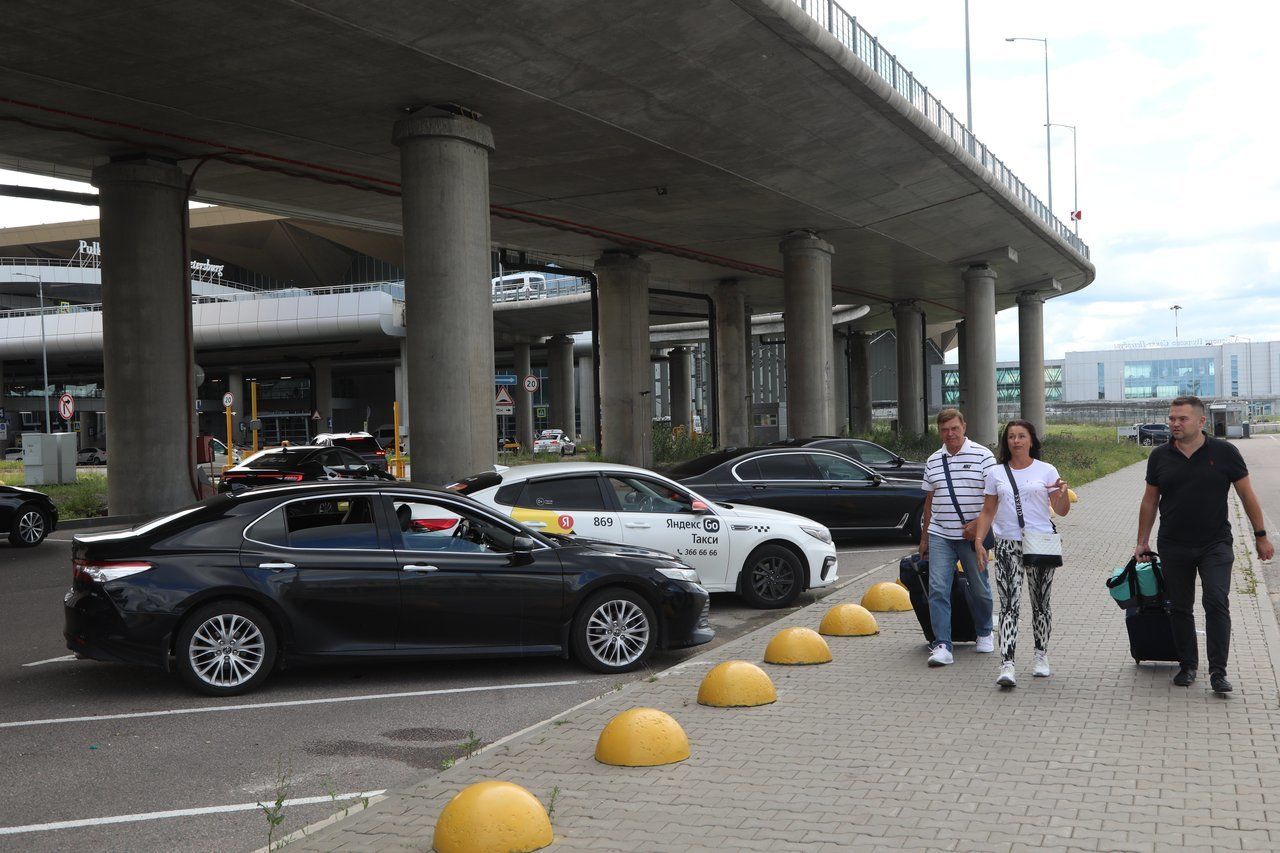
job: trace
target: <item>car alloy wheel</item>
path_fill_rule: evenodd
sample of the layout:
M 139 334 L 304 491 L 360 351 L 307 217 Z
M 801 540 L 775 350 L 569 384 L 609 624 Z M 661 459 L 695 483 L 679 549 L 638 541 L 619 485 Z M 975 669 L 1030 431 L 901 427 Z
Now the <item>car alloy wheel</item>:
M 635 603 L 621 599 L 616 599 L 604 603 L 590 615 L 587 626 L 587 642 L 592 654 L 600 661 L 612 667 L 628 666 L 638 660 L 648 645 L 651 631 L 647 616 Z
M 14 534 L 23 546 L 33 546 L 38 544 L 46 537 L 47 529 L 44 513 L 37 508 L 29 506 L 21 511 L 14 528 Z
M 794 554 L 782 546 L 766 544 L 760 547 L 747 558 L 741 583 L 741 591 L 751 605 L 762 608 L 777 608 L 789 605 L 798 597 L 803 587 L 802 569 Z
M 255 623 L 235 613 L 224 613 L 209 618 L 196 628 L 187 647 L 187 651 L 192 669 L 201 680 L 214 687 L 233 688 L 243 685 L 259 672 L 264 661 L 266 643 L 261 631 Z

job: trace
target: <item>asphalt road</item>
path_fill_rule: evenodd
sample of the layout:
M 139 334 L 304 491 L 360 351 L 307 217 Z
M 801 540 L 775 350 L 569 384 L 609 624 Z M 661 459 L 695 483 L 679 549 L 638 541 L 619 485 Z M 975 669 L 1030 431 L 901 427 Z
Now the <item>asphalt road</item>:
M 400 787 L 439 771 L 441 763 L 462 754 L 464 741 L 492 742 L 612 689 L 628 678 L 644 678 L 713 646 L 656 655 L 649 670 L 622 677 L 597 675 L 563 659 L 545 659 L 369 665 L 290 669 L 276 674 L 259 692 L 221 700 L 190 693 L 175 677 L 156 670 L 69 659 L 62 638 L 62 596 L 70 584 L 70 532 L 59 531 L 39 548 L 23 551 L 0 541 L 0 746 L 5 771 L 0 779 L 0 851 L 49 851 L 75 849 L 154 851 L 254 849 L 267 843 L 268 818 L 255 804 L 274 801 L 283 790 L 290 798 L 319 798 L 319 803 L 286 807 L 276 838 L 337 811 L 331 796 Z M 841 584 L 907 553 L 910 543 L 889 539 L 843 544 L 840 559 Z M 784 612 L 752 610 L 733 595 L 713 596 L 712 617 L 721 643 L 780 617 Z M 182 810 L 184 814 L 138 819 L 141 814 Z M 74 822 L 69 828 L 47 828 L 59 822 Z

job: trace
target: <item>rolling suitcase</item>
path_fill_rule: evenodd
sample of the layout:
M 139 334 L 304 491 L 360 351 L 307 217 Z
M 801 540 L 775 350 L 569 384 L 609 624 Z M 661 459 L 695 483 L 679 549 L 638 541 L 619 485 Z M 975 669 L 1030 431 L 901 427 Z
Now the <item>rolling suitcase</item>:
M 900 562 L 900 580 L 908 590 L 913 609 L 929 644 L 934 644 L 936 637 L 933 631 L 928 603 L 928 587 L 929 567 L 928 560 L 916 553 L 903 558 Z M 976 642 L 976 634 L 968 596 L 968 583 L 962 571 L 957 567 L 952 587 L 952 642 Z
M 1173 638 L 1169 610 L 1167 604 L 1132 607 L 1127 609 L 1125 619 L 1129 637 L 1131 654 L 1136 664 L 1145 661 L 1165 661 L 1178 662 L 1179 658 Z

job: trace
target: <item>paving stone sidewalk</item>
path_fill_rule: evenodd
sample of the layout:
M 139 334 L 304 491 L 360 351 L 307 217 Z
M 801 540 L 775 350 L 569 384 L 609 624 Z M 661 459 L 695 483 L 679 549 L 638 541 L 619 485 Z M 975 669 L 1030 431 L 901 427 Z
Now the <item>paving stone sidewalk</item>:
M 869 576 L 843 592 L 687 663 L 652 681 L 640 681 L 533 729 L 289 846 L 306 851 L 430 850 L 434 822 L 447 800 L 468 783 L 495 777 L 517 782 L 554 807 L 555 850 L 683 851 L 912 849 L 993 851 L 1034 848 L 1071 850 L 1280 849 L 1280 720 L 1275 652 L 1280 651 L 1280 632 L 1246 545 L 1253 544 L 1238 506 L 1231 673 L 1237 691 L 1226 699 L 1214 696 L 1203 679 L 1190 689 L 1171 687 L 1172 665 L 1133 664 L 1121 613 L 1103 589 L 1104 577 L 1131 554 L 1143 468 L 1139 464 L 1080 488 L 1080 501 L 1062 525 L 1068 560 L 1054 582 L 1053 678 L 1031 679 L 1030 608 L 1023 600 L 1019 688 L 996 690 L 998 658 L 959 645 L 954 667 L 927 669 L 923 639 L 912 613 L 879 614 L 879 637 L 829 639 L 835 661 L 818 667 L 765 667 L 777 686 L 779 702 L 762 708 L 732 710 L 701 707 L 694 700 L 701 677 L 714 664 L 734 657 L 759 662 L 770 636 L 785 625 L 816 627 L 826 609 L 841 600 L 856 601 L 870 584 L 896 577 L 896 567 Z M 592 757 L 597 735 L 612 715 L 634 706 L 660 707 L 681 722 L 691 741 L 692 757 L 677 765 L 642 769 L 601 766 Z

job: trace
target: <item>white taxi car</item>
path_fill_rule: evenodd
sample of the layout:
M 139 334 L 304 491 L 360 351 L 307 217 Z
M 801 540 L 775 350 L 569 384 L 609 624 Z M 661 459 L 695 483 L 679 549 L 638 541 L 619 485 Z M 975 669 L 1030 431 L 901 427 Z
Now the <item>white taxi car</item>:
M 583 537 L 651 548 L 676 556 L 697 570 L 702 586 L 711 591 L 737 591 L 752 605 L 763 608 L 783 607 L 793 602 L 803 590 L 831 585 L 838 579 L 837 554 L 827 527 L 800 516 L 771 509 L 710 503 L 681 484 L 643 468 L 603 463 L 564 463 L 533 465 L 480 474 L 449 486 L 542 532 Z
M 559 429 L 548 429 L 542 431 L 535 439 L 533 447 L 533 454 L 546 453 L 557 453 L 562 456 L 576 454 L 576 445 L 569 436 Z

